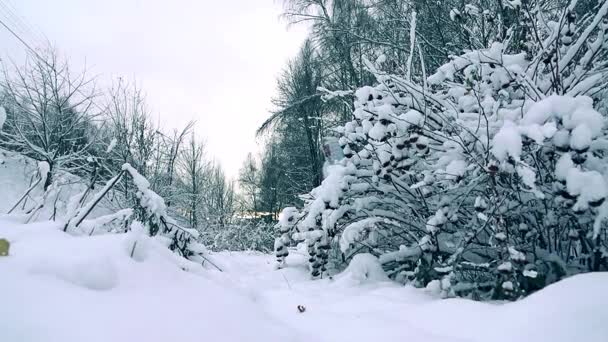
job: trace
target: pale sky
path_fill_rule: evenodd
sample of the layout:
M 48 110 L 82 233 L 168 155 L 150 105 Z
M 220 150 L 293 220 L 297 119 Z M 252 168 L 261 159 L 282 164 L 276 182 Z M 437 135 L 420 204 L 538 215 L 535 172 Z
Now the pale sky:
M 46 36 L 62 55 L 69 57 L 71 65 L 79 69 L 86 64 L 92 75 L 100 75 L 99 84 L 109 84 L 111 79 L 120 76 L 136 81 L 147 94 L 148 104 L 168 130 L 182 126 L 189 120 L 196 120 L 196 133 L 207 141 L 208 153 L 220 162 L 229 176 L 235 177 L 247 153 L 257 151 L 254 132 L 267 116 L 272 107 L 270 101 L 275 92 L 276 78 L 288 60 L 296 54 L 306 35 L 306 29 L 298 26 L 288 28 L 286 22 L 279 18 L 282 8 L 282 0 L 52 0 L 0 0 L 0 19 L 12 27 L 19 27 L 19 23 L 9 17 L 9 11 L 22 17 L 23 21 Z M 23 57 L 23 46 L 2 27 L 0 27 L 0 52 L 20 61 Z M 18 32 L 33 46 L 43 40 L 28 32 Z

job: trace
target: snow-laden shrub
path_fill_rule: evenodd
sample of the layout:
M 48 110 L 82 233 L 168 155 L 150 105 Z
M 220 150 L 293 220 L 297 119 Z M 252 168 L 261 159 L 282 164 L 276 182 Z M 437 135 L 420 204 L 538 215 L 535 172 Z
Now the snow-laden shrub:
M 150 184 L 147 179 L 140 174 L 132 167 L 128 164 L 124 164 L 122 170 L 129 174 L 137 190 L 136 195 L 139 200 L 139 207 L 136 208 L 139 214 L 139 219 L 146 224 L 147 232 L 149 236 L 154 236 L 158 235 L 166 239 L 169 249 L 190 260 L 201 264 L 207 259 L 203 256 L 207 251 L 204 245 L 198 242 L 199 234 L 195 229 L 182 227 L 171 217 L 167 213 L 167 207 L 163 198 L 150 189 Z
M 475 298 L 518 298 L 570 274 L 608 269 L 608 241 L 603 221 L 608 213 L 607 160 L 608 139 L 605 116 L 594 109 L 594 97 L 607 85 L 608 1 L 599 3 L 597 10 L 577 21 L 574 4 L 565 9 L 559 22 L 531 20 L 535 29 L 524 52 L 512 52 L 509 38 L 486 49 L 467 52 L 439 68 L 436 73 L 417 83 L 399 75 L 385 74 L 369 61 L 367 68 L 377 76 L 378 86 L 360 88 L 355 93 L 353 120 L 336 129 L 346 158 L 329 168 L 324 182 L 309 194 L 304 208 L 300 212 L 287 208 L 278 226 L 282 234 L 274 245 L 280 263 L 284 260 L 289 240 L 304 241 L 309 249 L 311 273 L 316 277 L 323 274 L 331 251 L 338 250 L 346 260 L 359 253 L 371 253 L 377 256 L 390 277 L 422 286 L 432 283 L 446 296 L 471 296 Z
M 69 201 L 64 219 L 65 223 L 63 230 L 74 235 L 92 235 L 114 233 L 124 233 L 129 231 L 134 235 L 152 237 L 178 255 L 196 263 L 203 264 L 211 261 L 204 255 L 208 252 L 206 248 L 200 241 L 200 233 L 194 229 L 181 226 L 168 212 L 168 208 L 163 198 L 150 189 L 150 182 L 129 164 L 124 164 L 120 173 L 110 179 L 105 186 L 93 193 L 90 187 L 74 196 Z M 87 218 L 104 197 L 113 191 L 113 187 L 124 177 L 132 182 L 136 190 L 135 195 L 139 202 L 132 208 L 127 208 L 91 219 Z M 135 239 L 133 243 L 134 247 L 139 240 Z M 135 226 L 137 232 L 133 231 Z

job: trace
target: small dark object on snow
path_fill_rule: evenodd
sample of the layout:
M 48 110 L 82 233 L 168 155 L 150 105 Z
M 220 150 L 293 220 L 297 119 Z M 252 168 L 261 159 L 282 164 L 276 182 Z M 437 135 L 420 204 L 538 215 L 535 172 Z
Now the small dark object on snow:
M 306 310 L 305 306 L 301 305 L 298 305 L 297 308 L 300 313 L 302 313 L 306 311 Z
M 1 239 L 0 240 L 0 256 L 8 256 L 9 254 L 10 245 L 9 241 L 3 238 Z

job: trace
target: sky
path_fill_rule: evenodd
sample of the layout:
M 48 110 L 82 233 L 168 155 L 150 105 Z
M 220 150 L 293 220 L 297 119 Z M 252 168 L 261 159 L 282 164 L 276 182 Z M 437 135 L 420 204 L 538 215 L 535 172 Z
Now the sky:
M 135 80 L 147 95 L 147 101 L 154 115 L 166 130 L 183 127 L 190 120 L 196 120 L 196 135 L 207 142 L 207 153 L 221 164 L 228 176 L 235 178 L 248 152 L 259 153 L 260 147 L 256 145 L 255 130 L 268 116 L 272 108 L 271 99 L 275 93 L 277 77 L 289 59 L 295 56 L 306 35 L 306 28 L 299 26 L 289 26 L 280 17 L 283 5 L 281 0 L 75 0 L 0 0 L 0 19 L 12 28 L 32 46 L 39 46 L 47 40 L 78 69 L 86 68 L 90 75 L 98 77 L 98 85 L 107 86 L 118 77 Z M 24 46 L 0 25 L 0 53 L 3 58 L 23 59 Z

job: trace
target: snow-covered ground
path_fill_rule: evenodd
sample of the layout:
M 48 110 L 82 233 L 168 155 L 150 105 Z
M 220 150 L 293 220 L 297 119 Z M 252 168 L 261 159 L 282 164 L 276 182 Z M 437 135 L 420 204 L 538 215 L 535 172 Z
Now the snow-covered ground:
M 56 224 L 47 222 L 24 225 L 5 218 L 0 221 L 0 236 L 11 241 L 10 257 L 0 257 L 0 341 L 14 342 L 149 341 L 387 341 L 395 340 L 420 341 L 608 341 L 608 273 L 581 275 L 564 280 L 520 302 L 508 304 L 488 304 L 456 299 L 442 300 L 434 298 L 423 290 L 400 286 L 385 280 L 377 273 L 373 262 L 365 260 L 332 279 L 309 281 L 304 256 L 295 251 L 287 260 L 289 267 L 275 271 L 273 257 L 264 254 L 227 252 L 214 254 L 214 260 L 225 272 L 196 267 L 176 257 L 153 239 L 127 234 L 76 237 L 63 233 Z M 299 304 L 305 308 L 304 313 L 298 310 Z
M 124 234 L 74 236 L 62 232 L 63 223 L 44 221 L 49 213 L 43 212 L 26 225 L 24 215 L 0 215 L 0 238 L 10 241 L 10 256 L 0 256 L 0 342 L 68 342 L 265 341 L 347 342 L 364 341 L 515 341 L 554 342 L 565 341 L 608 342 L 608 273 L 581 275 L 564 280 L 519 302 L 506 304 L 473 302 L 459 299 L 441 300 L 424 290 L 399 285 L 387 280 L 372 256 L 362 255 L 343 273 L 332 278 L 312 281 L 306 268 L 307 258 L 302 251 L 292 250 L 285 269 L 276 270 L 273 256 L 254 253 L 222 252 L 210 256 L 223 272 L 191 263 L 172 254 L 161 242 L 134 231 Z M 28 187 L 34 163 L 16 154 L 2 151 L 0 155 L 0 214 L 5 213 Z

